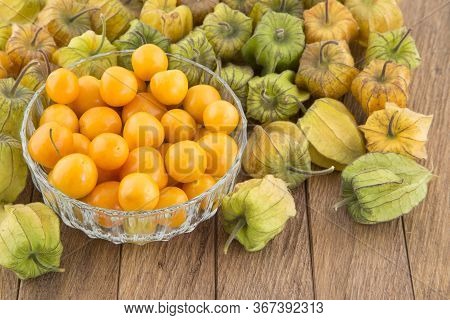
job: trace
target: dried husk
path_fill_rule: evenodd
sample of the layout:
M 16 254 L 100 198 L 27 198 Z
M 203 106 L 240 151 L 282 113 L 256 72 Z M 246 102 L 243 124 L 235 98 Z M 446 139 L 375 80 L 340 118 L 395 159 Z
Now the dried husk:
M 91 13 L 99 8 L 88 7 L 86 0 L 80 0 L 76 1 L 70 0 L 61 0 L 57 1 L 50 1 L 38 15 L 37 22 L 39 25 L 46 26 L 48 31 L 53 37 L 58 47 L 66 46 L 72 38 L 78 36 L 91 29 Z
M 253 25 L 256 26 L 259 22 L 264 14 L 270 11 L 282 13 L 286 13 L 300 18 L 302 17 L 303 9 L 303 4 L 301 0 L 260 0 L 255 3 L 252 9 L 249 16 L 253 19 Z
M 109 40 L 113 41 L 121 35 L 128 29 L 130 21 L 134 19 L 134 14 L 119 0 L 88 0 L 88 6 L 98 8 L 100 9 L 92 12 L 91 19 L 93 30 L 98 34 L 102 33 L 103 27 L 103 19 L 106 21 L 106 35 Z
M 22 81 L 21 79 L 20 84 L 27 88 L 31 89 L 33 91 L 37 91 L 37 89 L 41 87 L 45 83 L 48 76 L 51 72 L 57 68 L 57 66 L 50 62 L 49 57 L 45 53 L 41 52 L 42 57 L 44 62 L 41 61 L 37 64 L 30 67 L 23 76 Z M 42 94 L 45 95 L 45 92 Z
M 120 0 L 125 7 L 133 14 L 134 18 L 138 18 L 143 7 L 145 0 Z
M 303 22 L 300 18 L 284 13 L 278 13 L 270 11 L 262 17 L 253 35 L 247 42 L 242 49 L 242 53 L 246 62 L 263 67 L 262 73 L 263 75 L 276 72 L 281 72 L 285 70 L 297 70 L 300 57 L 305 47 L 305 36 L 303 32 Z
M 60 66 L 67 68 L 79 61 L 98 54 L 116 51 L 116 47 L 110 43 L 106 36 L 106 25 L 104 21 L 104 27 L 102 35 L 98 35 L 92 30 L 87 31 L 80 36 L 74 38 L 69 42 L 68 46 L 58 49 L 53 55 L 53 61 Z M 94 61 L 85 62 L 72 69 L 78 76 L 89 75 L 99 78 L 108 67 L 117 65 L 117 58 L 114 54 L 110 56 L 99 58 Z
M 329 41 L 307 44 L 304 52 L 300 60 L 300 66 L 296 76 L 296 83 L 299 88 L 308 90 L 314 97 L 328 97 L 337 99 L 341 97 L 350 90 L 353 79 L 358 75 L 359 71 L 354 65 L 354 61 L 346 42 L 342 40 L 340 41 L 329 40 Z
M 358 129 L 354 117 L 340 101 L 329 98 L 322 98 L 315 101 L 302 118 L 300 118 L 297 124 L 308 139 L 310 156 L 313 163 L 319 166 L 327 168 L 333 166 L 338 170 L 343 170 L 343 168 L 365 153 L 365 148 L 362 136 Z
M 46 0 L 9 0 L 6 2 L 2 3 L 0 14 L 0 21 L 5 22 L 15 23 L 22 24 L 30 23 L 34 22 L 36 16 L 39 12 L 45 5 Z
M 287 70 L 280 74 L 271 74 L 261 77 L 255 77 L 249 81 L 249 89 L 247 101 L 246 112 L 247 117 L 254 119 L 262 123 L 272 122 L 278 120 L 286 120 L 297 114 L 300 109 L 304 112 L 306 111 L 302 103 L 309 99 L 309 92 L 301 91 L 293 82 L 296 74 L 291 70 Z
M 136 19 L 130 22 L 130 27 L 125 34 L 124 34 L 118 39 L 114 41 L 113 45 L 119 50 L 132 50 L 136 49 L 145 44 L 153 44 L 158 46 L 166 52 L 168 51 L 170 44 L 170 40 L 162 34 L 157 30 L 151 27 Z M 120 65 L 132 71 L 131 58 L 130 54 L 124 56 L 119 56 L 118 59 L 119 65 Z
M 323 0 L 304 0 L 302 1 L 305 9 L 309 9 L 321 2 L 325 1 Z M 342 0 L 338 0 L 339 2 L 343 3 L 346 1 Z
M 389 61 L 373 60 L 360 74 L 356 76 L 352 83 L 351 88 L 352 94 L 360 104 L 364 112 L 368 115 L 377 110 L 382 110 L 387 102 L 391 102 L 395 103 L 400 107 L 406 107 L 408 96 L 408 87 L 410 83 L 410 70 L 406 67 Z
M 224 60 L 232 60 L 239 56 L 240 51 L 252 34 L 252 20 L 240 11 L 232 9 L 222 2 L 215 7 L 214 12 L 207 15 L 203 23 L 202 28 L 205 32 L 206 37 L 213 47 L 216 55 Z
M 20 141 L 0 132 L 0 204 L 14 202 L 26 186 L 28 172 L 26 163 L 22 156 L 22 150 Z
M 243 107 L 245 108 L 247 103 L 248 91 L 249 91 L 248 86 L 249 81 L 253 78 L 254 72 L 252 68 L 248 66 L 235 65 L 231 63 L 227 63 L 223 68 L 219 59 L 217 63 L 217 68 L 215 72 L 227 83 L 236 95 L 240 100 Z
M 31 203 L 27 205 L 6 205 L 0 209 L 0 265 L 11 270 L 21 279 L 27 279 L 34 278 L 49 272 L 61 272 L 65 270 L 59 268 L 63 248 L 60 238 L 60 224 L 58 216 L 48 207 L 41 203 Z
M 387 60 L 394 61 L 395 63 L 404 65 L 410 69 L 415 69 L 421 64 L 421 58 L 416 46 L 413 38 L 409 35 L 410 31 L 403 27 L 395 30 L 383 33 L 374 32 L 369 35 L 368 47 L 366 53 L 366 65 L 375 59 L 389 61 Z
M 24 110 L 34 94 L 34 92 L 21 84 L 20 83 L 24 75 L 31 66 L 32 66 L 38 63 L 34 61 L 24 67 L 16 80 L 12 78 L 0 79 L 0 133 L 8 135 L 20 141 L 20 130 L 23 118 Z
M 13 24 L 11 37 L 7 41 L 5 50 L 8 54 L 13 63 L 21 69 L 22 68 L 33 59 L 42 60 L 42 56 L 40 52 L 41 50 L 50 57 L 56 49 L 56 45 L 50 33 L 43 27 L 39 27 L 30 23 L 21 25 L 17 24 Z
M 276 121 L 264 126 L 255 126 L 252 133 L 249 138 L 246 148 L 243 154 L 242 163 L 245 172 L 254 178 L 262 178 L 269 174 L 286 182 L 289 188 L 295 188 L 309 177 L 315 175 L 333 172 L 333 168 L 322 171 L 311 172 L 311 161 L 308 150 L 308 141 L 300 129 L 293 123 L 286 121 Z
M 230 234 L 224 248 L 225 255 L 233 239 L 238 240 L 244 247 L 249 252 L 259 251 L 265 247 L 267 243 L 283 230 L 288 219 L 296 215 L 295 202 L 285 182 L 270 175 L 260 179 L 253 179 L 237 184 L 233 193 L 225 197 L 222 204 L 222 213 L 221 218 L 225 231 Z
M 432 179 L 432 173 L 427 169 L 421 166 L 411 159 L 402 155 L 394 153 L 369 153 L 356 160 L 342 172 L 342 201 L 335 205 L 336 209 L 346 204 L 349 213 L 356 222 L 364 224 L 372 224 L 389 221 L 408 213 L 426 197 L 427 191 L 427 183 Z
M 143 22 L 156 29 L 169 38 L 172 42 L 176 42 L 180 40 L 192 31 L 193 27 L 193 18 L 192 13 L 188 6 L 183 5 L 177 6 L 177 0 L 147 0 L 144 4 L 141 12 L 140 19 Z
M 10 23 L 5 22 L 1 21 L 3 22 L 0 22 L 0 50 L 4 50 L 5 48 L 6 43 L 10 36 L 11 36 L 12 28 Z
M 247 15 L 249 14 L 255 4 L 258 0 L 223 0 L 220 2 L 222 2 L 226 4 L 231 8 L 235 10 L 239 10 L 240 11 Z
M 350 11 L 341 3 L 335 0 L 329 0 L 318 4 L 304 12 L 306 42 L 311 43 L 328 40 L 342 40 L 349 42 L 356 38 L 358 34 L 358 23 L 353 17 Z
M 400 154 L 416 159 L 427 159 L 427 154 L 425 146 L 427 140 L 427 136 L 433 117 L 432 115 L 425 115 L 414 112 L 406 108 L 400 108 L 393 103 L 386 103 L 385 109 L 374 112 L 368 118 L 365 125 L 359 126 L 365 136 L 366 142 L 366 146 L 369 152 L 392 152 Z
M 359 32 L 359 44 L 366 47 L 370 32 L 384 32 L 396 29 L 403 26 L 403 17 L 402 12 L 395 0 L 346 0 L 345 5 L 350 11 L 355 19 L 358 23 L 360 31 Z
M 218 0 L 177 0 L 177 5 L 185 5 L 189 7 L 192 13 L 193 17 L 194 25 L 201 25 L 203 21 L 207 14 L 212 12 L 214 11 L 214 7 L 221 1 Z
M 216 57 L 213 48 L 207 39 L 203 31 L 197 28 L 181 41 L 176 44 L 172 44 L 169 49 L 170 53 L 176 55 L 189 59 L 202 65 L 212 70 L 216 69 Z M 182 71 L 186 74 L 190 86 L 199 84 L 206 73 L 201 69 L 183 61 L 169 57 L 169 69 L 177 69 Z

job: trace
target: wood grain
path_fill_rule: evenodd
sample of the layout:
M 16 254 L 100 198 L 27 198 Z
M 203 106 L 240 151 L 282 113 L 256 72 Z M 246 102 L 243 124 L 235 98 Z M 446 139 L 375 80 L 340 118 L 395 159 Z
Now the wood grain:
M 120 246 L 101 240 L 96 240 L 90 239 L 80 231 L 68 227 L 61 223 L 61 238 L 63 243 L 64 249 L 61 261 L 61 267 L 66 269 L 64 273 L 50 273 L 35 279 L 21 282 L 19 294 L 19 299 L 113 299 L 117 298 L 118 279 L 119 271 L 119 258 Z M 33 200 L 40 201 L 40 194 L 36 193 Z
M 288 221 L 284 231 L 266 246 L 262 251 L 251 253 L 246 252 L 238 242 L 234 241 L 230 247 L 227 255 L 224 255 L 222 249 L 228 236 L 219 224 L 218 228 L 217 269 L 217 299 L 314 299 L 310 256 L 308 226 L 304 185 L 294 191 L 297 208 L 297 213 L 296 217 Z
M 151 243 L 144 246 L 132 245 L 124 245 L 122 251 L 119 288 L 119 299 L 214 299 L 215 281 L 214 274 L 214 253 L 215 231 L 214 218 L 198 226 L 191 234 L 181 235 L 167 242 L 159 243 Z
M 449 231 L 450 187 L 449 183 L 450 179 L 448 160 L 450 159 L 449 138 L 450 116 L 449 118 L 450 102 L 450 45 L 448 31 L 450 27 L 450 1 L 437 0 L 435 1 L 409 1 L 403 4 L 406 21 L 413 29 L 412 33 L 422 56 L 422 64 L 415 72 L 411 89 L 412 94 L 408 106 L 415 111 L 434 115 L 427 146 L 429 158 L 424 165 L 429 168 L 434 168 L 433 172 L 436 176 L 430 183 L 427 197 L 420 206 L 404 218 L 406 237 L 416 299 L 450 299 L 449 254 L 450 235 Z M 419 12 L 433 14 L 421 21 Z

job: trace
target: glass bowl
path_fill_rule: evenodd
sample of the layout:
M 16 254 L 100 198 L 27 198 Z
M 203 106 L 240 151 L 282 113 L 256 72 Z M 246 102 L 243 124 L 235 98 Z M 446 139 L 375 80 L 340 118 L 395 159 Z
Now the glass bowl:
M 214 72 L 203 66 L 185 58 L 168 54 L 173 61 L 186 63 L 202 76 L 201 83 L 213 85 L 220 93 L 223 99 L 228 101 L 236 107 L 240 115 L 240 121 L 237 128 L 231 135 L 235 140 L 239 148 L 237 156 L 229 171 L 209 190 L 185 203 L 167 208 L 149 211 L 123 211 L 111 210 L 95 207 L 67 196 L 49 184 L 46 170 L 31 159 L 27 146 L 29 139 L 37 127 L 40 116 L 44 110 L 50 103 L 45 94 L 45 86 L 40 87 L 36 92 L 25 110 L 21 131 L 21 138 L 24 157 L 30 170 L 32 179 L 37 189 L 42 193 L 44 202 L 52 208 L 61 218 L 66 225 L 82 230 L 88 237 L 103 239 L 116 243 L 130 243 L 143 244 L 154 241 L 167 241 L 175 236 L 193 231 L 199 223 L 214 216 L 223 199 L 233 188 L 241 166 L 241 157 L 247 141 L 247 123 L 242 106 L 238 98 L 227 84 Z M 100 77 L 106 68 L 117 63 L 123 65 L 129 62 L 133 50 L 106 53 L 88 58 L 77 63 L 70 67 L 78 76 L 91 74 Z M 181 215 L 185 220 L 181 225 L 173 226 L 166 222 L 175 215 Z

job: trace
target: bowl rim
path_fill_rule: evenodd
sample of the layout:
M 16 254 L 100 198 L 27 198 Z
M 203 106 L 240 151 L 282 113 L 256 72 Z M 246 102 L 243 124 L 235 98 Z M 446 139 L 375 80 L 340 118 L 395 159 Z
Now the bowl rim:
M 183 61 L 203 70 L 216 79 L 231 95 L 240 114 L 241 125 L 243 133 L 242 142 L 237 155 L 232 165 L 228 170 L 211 188 L 197 196 L 183 203 L 159 209 L 149 210 L 135 210 L 131 211 L 107 209 L 90 205 L 78 199 L 71 198 L 50 184 L 48 178 L 44 180 L 45 186 L 58 196 L 66 201 L 71 202 L 78 207 L 84 210 L 90 210 L 102 213 L 115 218 L 120 217 L 148 218 L 163 214 L 173 214 L 177 211 L 191 205 L 199 202 L 217 190 L 235 171 L 237 166 L 240 166 L 243 153 L 247 143 L 247 119 L 240 100 L 228 84 L 216 73 L 210 69 L 196 62 L 179 55 L 166 52 L 166 55 Z M 37 170 L 39 174 L 43 177 L 48 177 L 48 175 L 41 166 L 31 159 L 28 150 L 28 142 L 26 133 L 31 111 L 37 100 L 41 97 L 42 93 L 45 89 L 45 82 L 35 92 L 26 107 L 21 125 L 20 135 L 23 154 L 31 175 L 36 175 L 36 173 L 31 171 Z M 99 54 L 82 59 L 65 68 L 70 70 L 84 63 L 101 58 L 116 55 L 132 54 L 135 50 L 117 50 Z M 30 168 L 29 161 L 34 162 L 35 168 Z M 41 180 L 39 176 L 36 179 Z

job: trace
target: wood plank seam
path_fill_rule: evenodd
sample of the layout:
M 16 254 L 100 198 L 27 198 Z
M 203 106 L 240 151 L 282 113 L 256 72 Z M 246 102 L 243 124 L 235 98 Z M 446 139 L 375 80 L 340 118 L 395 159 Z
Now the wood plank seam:
M 416 300 L 416 295 L 414 285 L 413 274 L 411 268 L 411 263 L 409 254 L 408 241 L 407 243 L 405 224 L 404 218 L 402 215 L 401 220 L 402 226 L 404 239 L 406 255 L 407 258 L 409 271 L 411 284 L 412 289 L 413 299 Z

